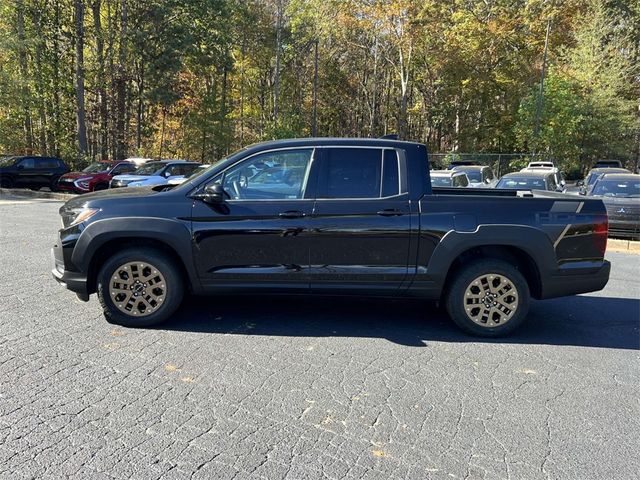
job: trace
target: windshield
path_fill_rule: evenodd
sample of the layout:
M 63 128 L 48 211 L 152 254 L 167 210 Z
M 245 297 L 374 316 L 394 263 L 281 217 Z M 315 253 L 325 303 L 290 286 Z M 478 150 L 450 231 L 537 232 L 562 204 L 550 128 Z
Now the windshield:
M 12 165 L 14 163 L 15 157 L 13 156 L 8 156 L 6 157 L 0 158 L 0 166 L 2 166 L 3 167 Z
M 111 164 L 104 162 L 96 162 L 83 169 L 82 172 L 87 173 L 95 173 L 106 172 L 111 168 Z
M 587 185 L 593 185 L 601 174 L 602 173 L 598 172 L 596 173 L 592 173 L 588 176 L 587 181 Z
M 464 171 L 469 179 L 470 182 L 482 182 L 482 174 L 481 170 L 472 170 L 458 169 L 456 170 Z
M 431 179 L 431 184 L 434 186 L 439 186 L 446 187 L 451 186 L 451 177 L 439 176 L 432 176 Z
M 530 178 L 522 177 L 520 178 L 502 178 L 498 183 L 496 188 L 509 189 L 546 189 L 546 184 L 544 178 Z
M 597 183 L 593 189 L 592 194 L 613 197 L 640 197 L 640 179 L 636 180 L 602 180 Z
M 136 175 L 141 175 L 146 176 L 159 175 L 161 171 L 165 168 L 166 164 L 158 162 L 150 162 L 140 167 L 131 174 Z

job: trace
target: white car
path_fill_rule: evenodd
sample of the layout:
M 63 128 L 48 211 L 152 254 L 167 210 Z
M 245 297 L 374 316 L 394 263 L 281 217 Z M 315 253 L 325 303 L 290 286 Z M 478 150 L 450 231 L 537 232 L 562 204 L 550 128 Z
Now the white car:
M 497 183 L 497 179 L 489 166 L 476 165 L 470 166 L 455 166 L 452 170 L 464 172 L 467 176 L 469 181 L 469 187 L 476 188 L 493 188 Z
M 109 188 L 151 186 L 167 184 L 170 179 L 190 175 L 200 164 L 196 162 L 178 161 L 168 161 L 155 161 L 146 163 L 130 174 L 113 176 Z
M 558 187 L 558 191 L 564 192 L 566 189 L 566 183 L 563 175 L 558 168 L 554 166 L 553 162 L 532 162 L 525 168 L 521 169 L 521 172 L 525 173 L 546 172 L 552 173 L 554 176 L 555 182 Z
M 553 162 L 549 161 L 535 161 L 529 163 L 526 168 L 528 169 L 533 168 L 556 168 Z
M 169 179 L 168 178 L 167 185 L 179 185 L 185 182 L 187 179 L 198 175 L 211 166 L 211 165 L 207 164 L 203 164 L 195 168 L 193 172 L 189 175 L 176 176 Z

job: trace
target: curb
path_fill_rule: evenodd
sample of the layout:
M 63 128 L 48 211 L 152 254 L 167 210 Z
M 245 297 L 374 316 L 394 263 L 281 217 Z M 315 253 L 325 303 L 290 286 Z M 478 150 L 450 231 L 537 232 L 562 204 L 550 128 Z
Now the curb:
M 611 251 L 616 252 L 640 254 L 640 241 L 616 239 L 609 238 L 607 242 L 607 252 Z
M 61 193 L 45 191 L 35 191 L 27 189 L 4 188 L 0 188 L 0 196 L 8 195 L 33 198 L 48 199 L 67 201 L 68 200 L 76 197 L 79 195 Z

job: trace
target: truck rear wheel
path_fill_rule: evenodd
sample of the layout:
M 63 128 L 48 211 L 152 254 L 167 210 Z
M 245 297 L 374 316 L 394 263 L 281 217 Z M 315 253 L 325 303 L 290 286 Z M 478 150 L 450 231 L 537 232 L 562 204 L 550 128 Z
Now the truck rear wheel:
M 464 266 L 454 277 L 446 294 L 445 302 L 447 311 L 452 320 L 463 330 L 473 335 L 485 337 L 496 337 L 508 334 L 517 328 L 526 318 L 529 307 L 530 294 L 528 284 L 520 271 L 510 264 L 499 259 L 481 259 Z
M 131 248 L 115 254 L 106 261 L 98 273 L 97 292 L 107 322 L 128 327 L 145 327 L 158 324 L 168 319 L 180 305 L 184 292 L 183 280 L 178 268 L 166 255 L 157 250 L 142 248 Z

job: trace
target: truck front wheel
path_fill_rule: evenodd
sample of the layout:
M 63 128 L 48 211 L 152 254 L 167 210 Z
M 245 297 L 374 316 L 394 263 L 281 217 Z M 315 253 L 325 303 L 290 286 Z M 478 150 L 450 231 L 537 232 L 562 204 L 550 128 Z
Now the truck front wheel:
M 184 292 L 183 280 L 179 270 L 167 255 L 157 250 L 142 248 L 131 248 L 115 254 L 104 263 L 98 274 L 97 291 L 107 322 L 128 327 L 145 327 L 161 323 L 169 318 L 180 305 Z
M 473 335 L 485 337 L 496 337 L 508 334 L 517 328 L 526 318 L 529 307 L 530 294 L 527 282 L 519 270 L 510 264 L 501 260 L 488 258 L 475 261 L 463 267 L 455 275 L 447 291 L 445 301 L 447 311 L 451 318 L 461 329 Z

